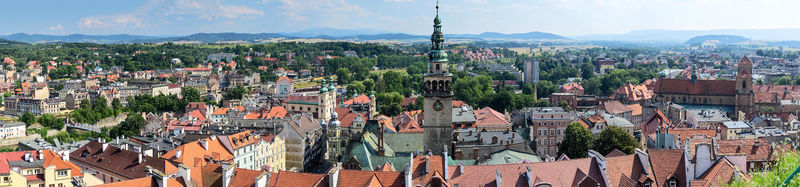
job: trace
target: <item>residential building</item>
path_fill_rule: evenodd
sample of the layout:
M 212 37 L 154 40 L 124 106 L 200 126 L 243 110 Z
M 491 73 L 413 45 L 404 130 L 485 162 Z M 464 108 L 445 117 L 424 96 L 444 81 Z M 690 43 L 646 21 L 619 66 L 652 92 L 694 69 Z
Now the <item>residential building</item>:
M 286 152 L 285 141 L 281 137 L 274 134 L 266 134 L 260 136 L 255 149 L 255 162 L 256 170 L 265 170 L 271 172 L 286 171 Z
M 615 69 L 615 62 L 613 59 L 609 58 L 597 58 L 598 70 L 599 74 L 605 74 L 609 73 L 613 70 Z
M 0 186 L 21 187 L 39 186 L 60 187 L 72 186 L 75 184 L 90 185 L 82 182 L 84 176 L 79 167 L 71 162 L 63 155 L 44 149 L 46 150 L 24 151 L 0 153 Z
M 313 171 L 323 161 L 326 150 L 326 138 L 324 130 L 319 121 L 315 119 L 309 114 L 298 114 L 291 116 L 290 120 L 284 124 L 284 129 L 277 135 L 284 138 L 286 149 L 286 169 L 292 171 Z
M 577 120 L 577 115 L 573 112 L 566 111 L 562 108 L 558 107 L 535 107 L 531 108 L 525 108 L 521 110 L 523 114 L 530 123 L 528 124 L 530 141 L 535 142 L 537 155 L 543 157 L 557 157 L 557 144 L 560 143 L 564 136 L 564 131 L 569 123 Z
M 574 110 L 577 109 L 578 105 L 578 98 L 576 94 L 574 93 L 566 93 L 561 92 L 557 93 L 554 93 L 549 96 L 549 101 L 555 105 L 558 106 L 563 102 L 567 103 L 567 106 Z
M 252 170 L 261 169 L 254 163 L 256 158 L 254 153 L 255 152 L 255 144 L 259 139 L 248 131 L 244 131 L 237 133 L 233 134 L 224 136 L 217 136 L 220 142 L 229 152 L 233 153 L 233 163 L 236 163 L 237 167 Z
M 510 122 L 506 119 L 504 115 L 488 107 L 481 108 L 483 109 L 473 111 L 476 119 L 475 124 L 475 131 L 511 131 L 511 126 Z
M 293 94 L 294 92 L 293 81 L 289 78 L 285 76 L 281 76 L 275 83 L 275 89 L 274 93 L 279 97 L 285 97 Z
M 726 121 L 719 126 L 721 134 L 721 139 L 725 140 L 738 139 L 755 139 L 756 137 L 753 131 L 753 127 L 746 122 L 742 121 Z
M 22 137 L 26 136 L 26 124 L 21 122 L 0 122 L 0 139 L 6 139 L 13 138 Z
M 130 150 L 126 150 L 112 146 L 106 143 L 102 143 L 95 141 L 91 141 L 78 149 L 69 153 L 69 159 L 77 165 L 86 173 L 93 175 L 104 183 L 111 183 L 139 178 L 147 176 L 146 167 L 151 167 L 171 173 L 177 167 L 165 159 L 147 156 L 143 153 Z
M 524 71 L 524 83 L 531 84 L 533 84 L 538 83 L 539 79 L 539 62 L 533 59 L 529 59 L 525 62 Z
M 60 112 L 59 102 L 54 100 L 37 99 L 25 98 L 11 97 L 4 100 L 5 109 L 5 113 L 11 115 L 16 115 L 18 116 L 24 114 L 25 112 L 29 112 L 37 116 L 45 114 L 56 114 Z
M 714 128 L 726 121 L 731 121 L 731 119 L 727 117 L 726 113 L 725 113 L 718 109 L 691 109 L 686 111 L 686 123 L 687 127 L 694 128 Z
M 571 93 L 577 95 L 583 95 L 584 93 L 584 89 L 580 84 L 576 83 L 568 83 L 561 86 L 560 91 L 562 93 Z

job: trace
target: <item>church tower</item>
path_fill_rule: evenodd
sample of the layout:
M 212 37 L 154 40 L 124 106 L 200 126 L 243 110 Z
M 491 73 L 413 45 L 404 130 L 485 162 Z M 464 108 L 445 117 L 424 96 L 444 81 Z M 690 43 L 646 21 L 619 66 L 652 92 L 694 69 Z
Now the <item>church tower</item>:
M 736 105 L 735 110 L 747 113 L 752 112 L 754 105 L 754 95 L 753 90 L 752 63 L 746 55 L 738 62 L 738 74 L 736 78 Z
M 434 154 L 441 154 L 451 147 L 452 127 L 452 98 L 453 94 L 451 88 L 452 73 L 449 73 L 448 66 L 447 54 L 443 48 L 444 36 L 441 30 L 442 25 L 438 13 L 438 2 L 436 8 L 436 16 L 434 20 L 434 30 L 431 36 L 431 50 L 429 53 L 429 65 L 428 70 L 424 75 L 424 119 L 423 124 L 425 139 L 425 151 L 429 150 Z

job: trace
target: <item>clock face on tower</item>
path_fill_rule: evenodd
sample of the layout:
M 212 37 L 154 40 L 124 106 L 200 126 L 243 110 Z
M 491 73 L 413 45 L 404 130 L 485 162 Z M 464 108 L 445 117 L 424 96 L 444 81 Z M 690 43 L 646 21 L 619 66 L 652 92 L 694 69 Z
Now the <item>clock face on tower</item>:
M 438 112 L 439 110 L 440 112 L 443 108 L 442 104 L 438 99 L 433 105 L 433 109 Z

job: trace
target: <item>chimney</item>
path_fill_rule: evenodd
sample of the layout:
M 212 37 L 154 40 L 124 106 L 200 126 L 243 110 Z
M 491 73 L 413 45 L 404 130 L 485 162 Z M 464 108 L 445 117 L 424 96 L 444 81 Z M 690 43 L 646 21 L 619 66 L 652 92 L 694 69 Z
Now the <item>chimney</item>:
M 184 165 L 179 163 L 177 169 L 178 167 L 178 171 L 177 176 L 182 177 L 184 180 L 184 184 L 191 184 L 191 169 L 188 167 Z M 140 157 L 141 159 L 141 154 Z
M 429 157 L 427 154 L 425 157 L 424 163 L 425 161 L 425 163 L 422 173 L 425 174 L 429 173 Z
M 271 178 L 271 174 L 268 172 L 263 172 L 255 178 L 255 186 L 259 187 L 264 186 L 268 186 L 266 185 L 270 182 L 269 179 Z
M 137 163 L 141 164 L 143 161 L 143 157 L 142 153 L 137 154 L 138 156 Z
M 413 169 L 412 169 L 414 157 L 414 153 L 411 153 L 409 162 L 406 166 L 406 168 L 404 172 L 405 176 L 405 186 L 408 187 L 412 187 L 413 185 L 412 177 Z
M 460 175 L 464 175 L 464 167 L 463 162 L 459 162 L 458 166 L 459 174 Z
M 329 187 L 336 187 L 338 186 L 338 182 L 340 170 L 341 168 L 341 164 L 334 164 L 334 166 L 329 170 L 328 175 L 329 175 L 328 180 Z
M 102 151 L 105 152 L 108 146 L 108 143 L 103 143 L 102 146 Z
M 533 182 L 534 180 L 532 174 L 532 168 L 531 170 L 530 166 L 526 166 L 526 172 L 525 174 L 528 181 L 528 186 L 531 187 L 533 186 Z
M 167 181 L 168 181 L 170 177 L 167 175 L 159 171 L 154 169 L 150 166 L 146 166 L 146 171 L 149 177 L 150 176 L 151 176 L 157 185 L 151 185 L 154 186 L 163 187 L 167 187 Z
M 497 187 L 501 187 L 502 185 L 502 176 L 500 172 L 498 171 L 500 170 L 496 170 L 496 185 Z
M 180 158 L 182 154 L 182 150 L 177 150 L 176 153 L 175 157 L 178 159 L 180 159 Z
M 447 150 L 447 145 L 443 145 L 444 147 L 443 151 L 444 159 L 443 163 L 444 175 L 444 179 L 445 181 L 449 180 L 449 171 L 447 163 L 448 158 L 449 158 Z
M 234 169 L 236 165 L 235 163 L 223 163 L 222 166 L 222 183 L 223 187 L 229 187 L 232 178 L 235 174 Z
M 44 151 L 41 150 L 37 150 L 38 156 L 38 160 L 43 160 L 44 158 L 44 154 L 42 152 Z
M 30 152 L 28 152 L 24 154 L 24 157 L 25 161 L 32 162 L 32 158 L 30 157 L 32 157 Z

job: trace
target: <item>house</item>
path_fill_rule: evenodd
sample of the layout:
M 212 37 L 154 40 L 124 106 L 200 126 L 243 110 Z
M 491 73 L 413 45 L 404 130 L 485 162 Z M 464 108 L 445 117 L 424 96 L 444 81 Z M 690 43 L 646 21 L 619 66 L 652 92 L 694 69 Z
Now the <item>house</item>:
M 568 83 L 561 86 L 560 91 L 562 93 L 571 93 L 577 95 L 583 95 L 584 93 L 584 89 L 580 84 L 576 83 Z
M 626 104 L 643 104 L 648 101 L 649 101 L 653 98 L 654 92 L 644 84 L 636 85 L 629 83 L 622 86 L 617 89 L 609 98 L 621 101 Z
M 274 134 L 266 134 L 260 136 L 255 146 L 255 163 L 256 170 L 265 170 L 271 172 L 286 171 L 286 152 L 285 141 L 281 137 Z
M 477 131 L 511 131 L 511 126 L 510 122 L 506 119 L 504 115 L 488 107 L 481 108 L 483 109 L 473 111 L 476 119 L 475 123 L 475 127 Z
M 276 84 L 274 94 L 275 92 L 277 96 L 281 97 L 285 97 L 294 93 L 293 82 L 291 79 L 285 76 L 281 76 L 275 83 Z
M 288 170 L 301 171 L 313 171 L 323 160 L 324 155 L 326 151 L 325 138 L 325 134 L 319 121 L 308 114 L 297 114 L 292 116 L 291 116 L 289 121 L 284 123 L 284 129 L 277 135 L 284 138 L 286 145 L 286 167 Z
M 90 142 L 78 149 L 69 153 L 70 160 L 80 167 L 82 171 L 93 175 L 103 181 L 103 183 L 109 183 L 141 178 L 147 176 L 146 167 L 152 167 L 168 173 L 173 173 L 177 171 L 177 166 L 166 160 L 166 159 L 147 156 L 142 152 L 121 149 L 110 145 L 106 143 L 102 143 L 95 141 Z
M 750 123 L 743 121 L 726 121 L 719 126 L 721 134 L 721 139 L 725 140 L 738 139 L 754 139 L 757 137 L 753 131 L 753 127 L 748 124 Z
M 72 162 L 66 157 L 50 150 L 46 150 L 27 151 L 23 151 L 0 153 L 0 182 L 0 186 L 42 186 L 46 185 L 55 186 L 71 186 L 74 184 L 81 184 L 84 176 L 80 168 Z M 83 183 L 83 185 L 97 185 L 90 183 Z
M 590 153 L 590 157 L 586 158 L 548 162 L 527 163 L 515 164 L 481 165 L 452 165 L 447 167 L 446 174 L 439 176 L 444 180 L 448 182 L 450 186 L 533 186 L 537 187 L 548 186 L 597 186 L 604 187 L 610 185 L 605 181 L 609 181 L 604 174 L 605 164 L 605 158 Z
M 22 137 L 26 136 L 26 124 L 21 122 L 0 122 L 0 139 L 6 139 L 13 138 Z

